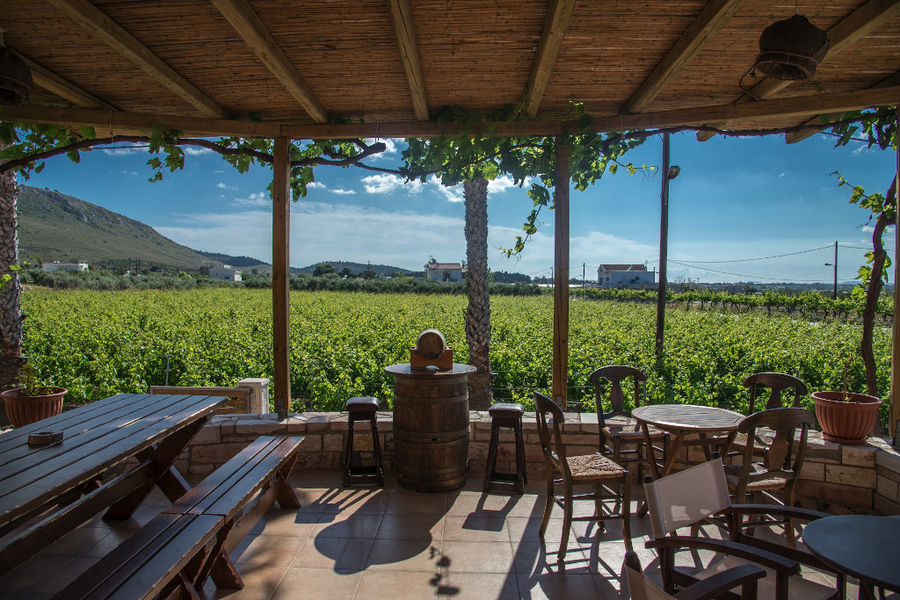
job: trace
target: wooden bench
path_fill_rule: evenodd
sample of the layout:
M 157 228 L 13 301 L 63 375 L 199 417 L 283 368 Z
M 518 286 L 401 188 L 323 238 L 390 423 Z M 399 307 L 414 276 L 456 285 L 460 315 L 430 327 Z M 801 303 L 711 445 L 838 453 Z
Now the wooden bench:
M 60 599 L 81 598 L 101 599 L 165 598 L 177 590 L 176 597 L 195 598 L 209 576 L 219 588 L 242 589 L 243 583 L 228 555 L 276 500 L 282 508 L 300 508 L 300 503 L 286 479 L 297 458 L 297 449 L 304 438 L 262 436 L 248 446 L 111 552 L 86 571 L 55 597 Z

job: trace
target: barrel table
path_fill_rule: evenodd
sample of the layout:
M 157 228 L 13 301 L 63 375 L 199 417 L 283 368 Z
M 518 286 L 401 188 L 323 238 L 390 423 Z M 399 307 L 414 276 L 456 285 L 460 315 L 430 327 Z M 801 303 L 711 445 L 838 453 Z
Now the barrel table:
M 404 488 L 422 492 L 441 492 L 459 489 L 465 484 L 468 457 L 469 421 L 467 377 L 477 369 L 469 365 L 454 363 L 451 369 L 438 369 L 434 367 L 412 368 L 408 362 L 387 367 L 385 371 L 394 377 L 393 435 L 395 450 L 395 462 L 399 482 Z

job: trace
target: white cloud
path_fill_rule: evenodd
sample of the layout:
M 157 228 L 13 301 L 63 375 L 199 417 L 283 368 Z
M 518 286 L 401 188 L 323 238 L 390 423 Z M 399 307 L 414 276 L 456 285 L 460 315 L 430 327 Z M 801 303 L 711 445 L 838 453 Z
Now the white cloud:
M 182 148 L 185 154 L 191 156 L 203 155 L 208 154 L 215 153 L 212 149 L 204 147 L 187 146 L 183 146 Z
M 326 260 L 368 261 L 419 270 L 431 255 L 441 261 L 455 262 L 465 258 L 464 219 L 445 215 L 389 211 L 355 205 L 304 200 L 291 205 L 291 265 L 300 267 Z M 157 228 L 160 233 L 194 249 L 254 257 L 271 262 L 271 211 L 248 209 L 236 213 L 180 214 L 170 220 L 171 225 Z M 489 265 L 492 270 L 515 271 L 531 275 L 544 274 L 553 264 L 554 241 L 551 228 L 544 228 L 533 236 L 520 256 L 507 259 L 500 249 L 514 245 L 516 236 L 522 234 L 521 228 L 490 225 L 488 244 Z M 596 265 L 602 262 L 641 262 L 656 255 L 658 248 L 616 235 L 600 232 L 591 232 L 571 239 L 572 264 L 584 262 L 593 267 L 587 274 L 589 279 L 596 279 Z M 573 269 L 572 276 L 580 276 L 580 269 Z
M 464 201 L 464 193 L 463 184 L 458 184 L 454 186 L 445 186 L 438 180 L 434 178 L 430 178 L 428 183 L 435 188 L 438 192 L 442 194 L 446 200 L 452 203 L 459 203 Z
M 382 139 L 372 138 L 368 138 L 363 141 L 370 146 L 374 143 L 380 142 L 385 144 L 385 151 L 381 153 L 371 156 L 370 160 L 376 161 L 391 158 L 399 152 L 396 140 L 388 138 Z
M 220 182 L 216 184 L 217 189 L 228 190 L 236 190 L 237 188 L 236 186 L 232 186 L 228 185 L 223 182 Z
M 121 173 L 127 175 L 136 176 L 140 174 L 137 171 L 121 170 Z
M 403 190 L 411 194 L 416 194 L 421 192 L 422 188 L 422 183 L 417 180 L 407 182 L 404 178 L 391 174 L 378 174 L 364 177 L 361 180 L 367 193 L 374 194 L 385 194 L 396 191 Z
M 489 194 L 493 194 L 502 193 L 511 188 L 518 188 L 511 176 L 507 175 L 502 175 L 488 183 L 488 190 Z M 526 177 L 522 185 L 525 189 L 531 185 L 531 177 Z
M 344 195 L 352 195 L 356 194 L 356 191 L 352 190 L 339 188 L 336 188 L 331 190 L 333 194 Z
M 327 187 L 325 184 L 317 181 L 313 181 L 308 183 L 306 187 L 309 189 L 323 189 Z
M 268 192 L 259 192 L 257 193 L 251 193 L 249 197 L 245 198 L 235 198 L 232 200 L 232 204 L 238 206 L 268 206 L 272 203 Z
M 124 156 L 138 154 L 147 152 L 147 148 L 146 144 L 141 146 L 119 147 L 109 148 L 105 148 L 102 150 L 104 154 L 112 156 Z
M 874 232 L 874 228 L 871 226 L 866 225 L 861 228 L 863 232 L 870 233 Z

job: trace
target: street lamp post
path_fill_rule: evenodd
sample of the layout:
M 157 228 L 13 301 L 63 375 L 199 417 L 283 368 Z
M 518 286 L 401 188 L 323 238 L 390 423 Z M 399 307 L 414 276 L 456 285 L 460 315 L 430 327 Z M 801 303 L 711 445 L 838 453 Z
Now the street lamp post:
M 834 259 L 833 263 L 824 263 L 825 266 L 833 266 L 833 293 L 832 298 L 836 300 L 837 298 L 838 274 L 837 276 L 838 264 L 838 241 L 834 241 Z

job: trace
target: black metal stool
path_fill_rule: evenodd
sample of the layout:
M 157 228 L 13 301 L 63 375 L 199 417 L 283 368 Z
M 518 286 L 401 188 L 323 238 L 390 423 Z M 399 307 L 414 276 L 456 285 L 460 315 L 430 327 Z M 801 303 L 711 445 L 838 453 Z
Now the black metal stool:
M 349 413 L 344 465 L 343 485 L 374 483 L 379 486 L 384 486 L 382 456 L 377 424 L 378 399 L 373 397 L 352 397 L 346 403 L 346 407 Z M 372 437 L 374 460 L 375 464 L 371 466 L 353 466 L 354 421 L 369 421 Z
M 489 412 L 491 419 L 491 438 L 489 447 L 483 491 L 488 492 L 498 485 L 507 487 L 511 486 L 514 493 L 524 493 L 524 485 L 527 481 L 523 433 L 522 426 L 523 405 L 514 403 L 496 403 L 490 407 Z M 499 431 L 501 427 L 512 428 L 514 431 L 516 447 L 516 473 L 496 473 L 496 464 L 499 439 Z

